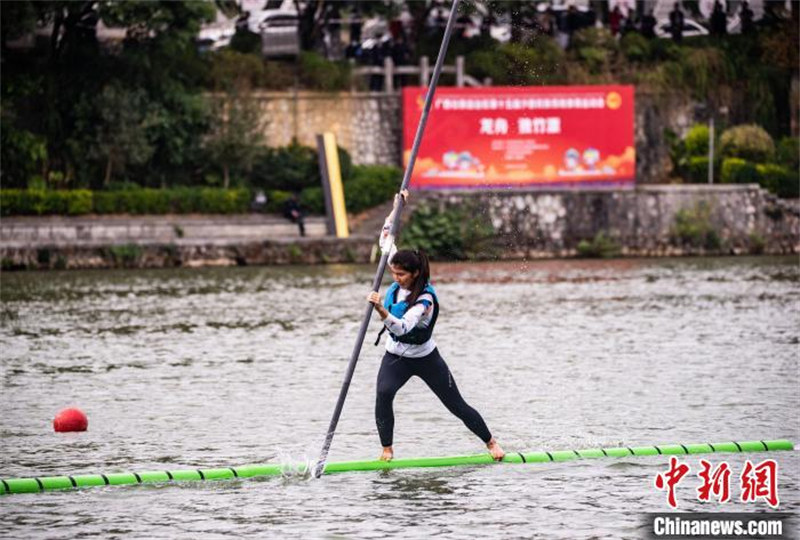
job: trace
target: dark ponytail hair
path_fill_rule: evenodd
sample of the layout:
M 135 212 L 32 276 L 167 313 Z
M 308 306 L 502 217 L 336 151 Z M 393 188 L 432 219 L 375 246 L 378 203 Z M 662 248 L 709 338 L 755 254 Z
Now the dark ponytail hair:
M 428 283 L 430 279 L 429 259 L 423 250 L 398 250 L 391 259 L 390 264 L 399 267 L 408 272 L 412 273 L 419 272 L 411 288 L 410 294 L 406 300 L 409 306 L 414 305 Z

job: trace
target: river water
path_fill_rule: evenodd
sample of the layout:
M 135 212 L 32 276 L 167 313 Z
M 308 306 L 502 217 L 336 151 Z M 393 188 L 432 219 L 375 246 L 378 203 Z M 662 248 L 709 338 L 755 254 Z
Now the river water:
M 226 466 L 265 462 L 297 462 L 317 456 L 358 329 L 374 266 L 333 266 L 27 273 L 2 274 L 0 478 Z M 478 410 L 506 449 L 525 451 L 784 438 L 800 442 L 798 353 L 800 338 L 800 267 L 796 258 L 693 259 L 436 264 L 432 273 L 443 305 L 436 331 L 438 345 L 466 399 Z M 298 538 L 644 538 L 647 512 L 667 511 L 666 493 L 653 487 L 656 474 L 667 471 L 668 458 L 658 456 L 536 464 L 345 473 L 312 480 L 296 477 L 86 489 L 0 497 L 0 538 L 196 538 L 265 537 Z M 472 454 L 482 451 L 482 444 L 445 410 L 420 380 L 414 379 L 396 396 L 396 457 Z M 374 387 L 381 351 L 372 345 L 380 324 L 373 320 L 330 455 L 332 461 L 376 458 L 380 450 L 373 419 Z M 797 451 L 703 456 L 715 465 L 727 460 L 732 470 L 732 501 L 726 504 L 697 502 L 699 456 L 680 458 L 692 471 L 677 488 L 679 511 L 763 511 L 766 502 L 740 503 L 738 479 L 746 458 L 778 460 L 780 510 L 796 513 L 800 507 L 800 462 Z M 77 405 L 88 413 L 90 425 L 86 433 L 54 434 L 50 423 L 57 410 Z

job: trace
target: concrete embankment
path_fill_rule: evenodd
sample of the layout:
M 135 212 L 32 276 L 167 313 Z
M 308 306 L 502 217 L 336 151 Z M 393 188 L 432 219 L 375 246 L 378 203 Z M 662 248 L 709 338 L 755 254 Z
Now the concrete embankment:
M 0 223 L 0 255 L 4 269 L 60 269 L 134 267 L 139 268 L 254 265 L 277 264 L 308 264 L 342 262 L 365 262 L 369 260 L 375 237 L 355 236 L 348 239 L 338 239 L 327 236 L 324 219 L 317 217 L 306 218 L 306 237 L 300 237 L 298 226 L 279 216 L 252 215 L 198 216 L 173 215 L 167 216 L 60 216 L 4 218 Z
M 800 200 L 780 200 L 755 185 L 662 185 L 623 190 L 594 190 L 550 191 L 523 190 L 415 192 L 406 218 L 421 204 L 442 208 L 468 208 L 473 215 L 481 216 L 493 230 L 491 258 L 503 259 L 572 257 L 580 254 L 579 244 L 594 241 L 601 232 L 605 243 L 614 245 L 616 254 L 627 256 L 735 255 L 756 253 L 775 254 L 800 254 Z M 113 216 L 4 218 L 0 223 L 0 253 L 3 269 L 23 269 L 208 266 L 366 262 L 372 257 L 378 230 L 390 205 L 384 205 L 350 222 L 354 235 L 345 240 L 326 236 L 323 217 L 311 217 L 306 220 L 306 237 L 300 238 L 297 226 L 277 216 L 251 215 L 221 216 Z

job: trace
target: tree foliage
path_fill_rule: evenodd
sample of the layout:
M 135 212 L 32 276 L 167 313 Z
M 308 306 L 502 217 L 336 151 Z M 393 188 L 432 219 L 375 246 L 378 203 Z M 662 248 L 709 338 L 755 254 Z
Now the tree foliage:
M 196 168 L 190 161 L 200 155 L 202 136 L 209 124 L 205 103 L 199 96 L 206 68 L 193 43 L 202 22 L 212 21 L 217 9 L 209 2 L 137 1 L 121 2 L 73 1 L 2 2 L 4 79 L 2 87 L 4 132 L 11 144 L 3 149 L 3 176 L 21 186 L 21 178 L 32 173 L 20 164 L 30 160 L 32 146 L 24 141 L 45 140 L 46 152 L 34 151 L 41 164 L 43 176 L 62 175 L 67 186 L 99 186 L 109 182 L 112 175 L 127 173 L 144 184 L 164 185 L 168 177 L 174 181 Z M 46 44 L 31 51 L 7 49 L 7 28 L 33 29 L 49 28 Z M 96 34 L 99 21 L 110 27 L 125 28 L 125 39 L 116 46 L 99 45 Z M 24 132 L 35 136 L 25 138 Z
M 212 126 L 205 142 L 205 146 L 213 162 L 217 163 L 222 169 L 223 175 L 223 187 L 228 188 L 231 184 L 231 174 L 250 170 L 263 142 L 263 129 L 259 120 L 258 107 L 256 102 L 251 98 L 233 92 L 220 99 L 216 99 L 214 103 L 216 121 Z

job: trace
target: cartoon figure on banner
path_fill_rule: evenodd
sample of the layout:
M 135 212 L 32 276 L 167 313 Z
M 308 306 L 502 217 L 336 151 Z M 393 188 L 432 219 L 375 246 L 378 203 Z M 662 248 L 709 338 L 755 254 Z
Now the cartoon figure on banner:
M 580 174 L 583 170 L 580 165 L 581 155 L 575 148 L 570 148 L 565 152 L 564 161 L 564 168 L 559 170 L 559 174 L 564 175 Z
M 586 167 L 589 172 L 596 172 L 596 166 L 600 159 L 600 153 L 597 149 L 593 148 L 587 148 L 583 153 L 583 162 L 585 163 Z
M 484 173 L 485 168 L 479 159 L 467 151 L 459 151 L 450 150 L 443 154 L 442 161 L 445 170 L 433 169 L 425 173 L 425 176 L 440 176 L 444 175 L 451 176 L 478 177 L 482 177 Z
M 607 164 L 599 168 L 598 165 L 601 160 L 601 155 L 598 149 L 592 148 L 587 148 L 583 154 L 583 161 L 586 166 L 586 174 L 600 175 L 601 174 L 612 175 L 616 173 L 615 168 Z

